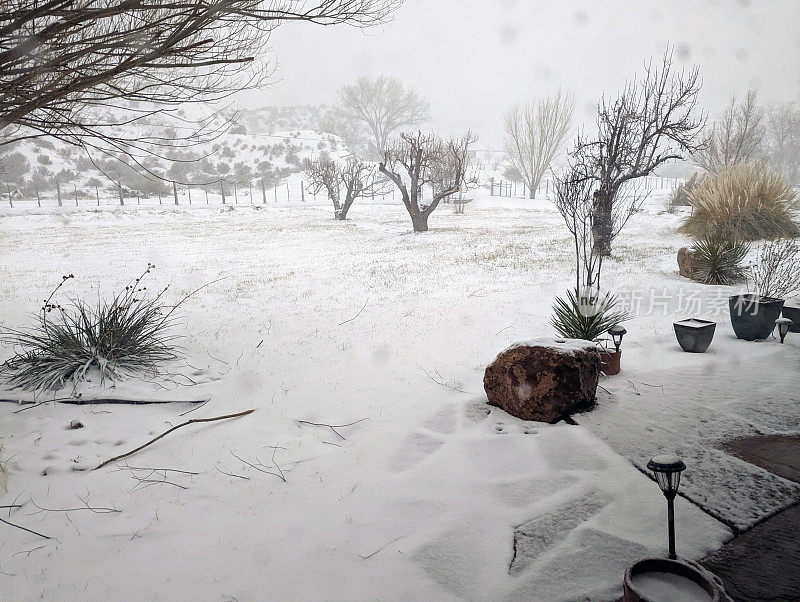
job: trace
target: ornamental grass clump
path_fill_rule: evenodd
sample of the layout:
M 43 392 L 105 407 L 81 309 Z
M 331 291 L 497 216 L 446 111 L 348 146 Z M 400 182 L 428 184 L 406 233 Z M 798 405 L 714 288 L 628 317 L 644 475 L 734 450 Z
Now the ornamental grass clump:
M 749 244 L 729 239 L 723 239 L 712 237 L 695 242 L 691 250 L 696 263 L 695 280 L 705 284 L 718 285 L 730 285 L 745 280 L 747 275 L 746 267 L 743 263 L 749 250 Z
M 796 222 L 798 205 L 797 195 L 791 186 L 779 175 L 772 172 L 762 164 L 738 163 L 715 176 L 706 177 L 688 193 L 693 213 L 686 218 L 680 229 L 685 233 L 700 240 L 709 237 L 746 241 L 799 236 L 800 230 Z
M 52 301 L 55 294 L 74 275 L 64 276 L 36 316 L 37 324 L 29 330 L 0 330 L 0 341 L 15 348 L 14 355 L 0 366 L 0 376 L 10 387 L 26 390 L 54 390 L 64 387 L 69 380 L 75 385 L 86 378 L 90 371 L 96 369 L 102 383 L 107 379 L 117 379 L 139 373 L 159 374 L 162 363 L 179 358 L 178 336 L 171 333 L 175 320 L 175 311 L 188 296 L 172 306 L 164 305 L 163 296 L 167 288 L 150 297 L 142 281 L 156 267 L 150 263 L 143 274 L 110 300 L 99 300 L 94 305 L 78 299 L 70 300 L 63 306 Z
M 617 298 L 610 294 L 602 295 L 597 291 L 581 291 L 571 290 L 566 292 L 566 299 L 557 296 L 553 306 L 553 315 L 550 322 L 560 336 L 568 338 L 579 339 L 595 342 L 611 328 L 630 318 L 626 311 L 616 310 Z

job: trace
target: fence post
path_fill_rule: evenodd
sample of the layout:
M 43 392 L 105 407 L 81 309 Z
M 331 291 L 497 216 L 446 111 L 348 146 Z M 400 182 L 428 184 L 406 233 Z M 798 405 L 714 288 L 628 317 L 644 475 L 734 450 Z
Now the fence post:
M 290 194 L 289 183 L 287 179 L 286 183 L 287 197 L 287 202 L 290 202 Z
M 250 197 L 251 205 L 253 204 L 252 188 L 252 184 L 251 181 L 248 181 L 249 199 Z
M 233 187 L 235 200 L 235 204 L 238 204 L 238 198 L 237 187 L 235 183 L 234 183 Z
M 273 189 L 273 194 L 274 202 L 277 203 L 277 184 L 276 184 Z
M 179 204 L 177 190 L 177 184 L 174 180 L 173 183 L 173 187 L 174 205 L 178 205 Z
M 74 190 L 75 200 L 76 208 L 78 205 L 78 198 L 77 187 L 74 183 Z
M 305 202 L 304 193 L 303 183 L 301 180 L 300 184 L 301 198 L 301 202 L 303 203 Z
M 10 186 L 7 182 L 7 187 L 9 203 L 11 208 L 13 208 L 13 204 Z
M 266 200 L 266 192 L 264 179 L 262 176 L 261 180 L 262 200 L 264 205 L 266 205 L 267 201 Z
M 189 203 L 190 205 L 192 204 L 191 191 L 191 185 L 187 185 L 187 190 Z
M 204 189 L 206 201 L 207 201 L 207 206 L 209 203 L 209 199 L 208 194 L 207 185 L 208 184 L 204 185 Z
M 60 187 L 60 183 L 58 179 L 56 179 L 57 196 L 58 200 L 58 206 L 61 207 L 63 203 L 62 204 L 62 199 Z
M 97 206 L 101 205 L 100 204 L 99 194 L 99 190 L 97 186 L 95 186 L 96 194 L 96 198 Z M 37 199 L 38 197 L 38 188 L 37 190 Z
M 38 186 L 36 186 L 36 190 L 37 202 L 38 207 L 41 207 L 41 202 Z
M 124 200 L 121 182 L 119 182 L 118 185 L 118 190 L 120 202 L 120 206 L 124 205 Z
M 224 180 L 222 180 L 220 181 L 221 189 L 222 203 L 223 205 L 226 204 L 224 188 Z
M 491 177 L 490 182 L 490 196 L 494 196 L 494 177 Z

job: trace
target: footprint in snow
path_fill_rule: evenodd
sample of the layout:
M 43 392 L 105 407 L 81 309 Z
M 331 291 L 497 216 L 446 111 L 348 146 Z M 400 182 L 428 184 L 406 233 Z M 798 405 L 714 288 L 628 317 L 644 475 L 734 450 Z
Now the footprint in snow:
M 413 433 L 407 437 L 400 448 L 395 453 L 390 466 L 393 471 L 400 472 L 412 468 L 424 460 L 439 449 L 445 442 L 437 437 L 422 433 Z

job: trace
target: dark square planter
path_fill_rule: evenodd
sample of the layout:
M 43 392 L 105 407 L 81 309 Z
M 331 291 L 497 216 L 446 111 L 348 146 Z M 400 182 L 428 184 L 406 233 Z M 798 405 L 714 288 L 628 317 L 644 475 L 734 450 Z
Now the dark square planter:
M 791 298 L 793 299 L 786 300 L 783 306 L 782 312 L 783 316 L 793 321 L 793 325 L 790 325 L 789 332 L 800 333 L 800 298 Z
M 748 293 L 741 295 L 734 295 L 729 298 L 729 305 L 731 321 L 734 332 L 739 339 L 750 341 L 768 338 L 775 326 L 775 322 L 780 316 L 784 303 L 784 299 L 777 299 Z
M 676 337 L 681 348 L 687 352 L 698 353 L 702 353 L 706 351 L 712 342 L 715 332 L 716 322 L 691 318 L 676 322 L 673 324 Z

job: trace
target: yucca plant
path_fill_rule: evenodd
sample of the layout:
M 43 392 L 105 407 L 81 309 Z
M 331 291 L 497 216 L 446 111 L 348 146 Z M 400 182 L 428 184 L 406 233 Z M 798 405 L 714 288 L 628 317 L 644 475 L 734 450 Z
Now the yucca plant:
M 746 267 L 743 262 L 749 250 L 749 245 L 743 242 L 715 237 L 711 237 L 695 242 L 691 250 L 696 263 L 695 280 L 705 284 L 720 285 L 730 285 L 746 279 Z
M 766 167 L 759 164 L 739 163 L 712 177 L 706 177 L 688 193 L 693 213 L 685 219 L 680 230 L 698 239 L 712 237 L 748 241 L 784 237 L 797 237 L 800 231 L 796 222 L 798 204 L 796 192 L 782 177 L 772 172 Z
M 615 309 L 617 302 L 616 296 L 609 294 L 602 295 L 596 291 L 588 291 L 568 290 L 565 298 L 557 297 L 553 306 L 554 314 L 551 318 L 550 322 L 560 336 L 568 338 L 581 339 L 595 342 L 612 327 L 630 318 L 626 312 Z
M 89 370 L 95 367 L 99 372 L 101 382 L 141 372 L 158 373 L 160 364 L 179 357 L 180 352 L 176 342 L 179 337 L 171 334 L 176 309 L 188 296 L 173 306 L 166 306 L 162 300 L 166 287 L 151 298 L 147 296 L 147 288 L 141 281 L 156 266 L 148 264 L 147 270 L 121 293 L 106 301 L 99 300 L 93 305 L 80 300 L 71 300 L 66 307 L 51 302 L 55 293 L 73 275 L 65 276 L 47 300 L 38 315 L 36 326 L 29 330 L 6 330 L 0 333 L 0 341 L 18 348 L 14 355 L 0 366 L 0 376 L 13 388 L 28 390 L 49 390 L 62 388 L 71 380 L 75 384 L 85 379 Z

